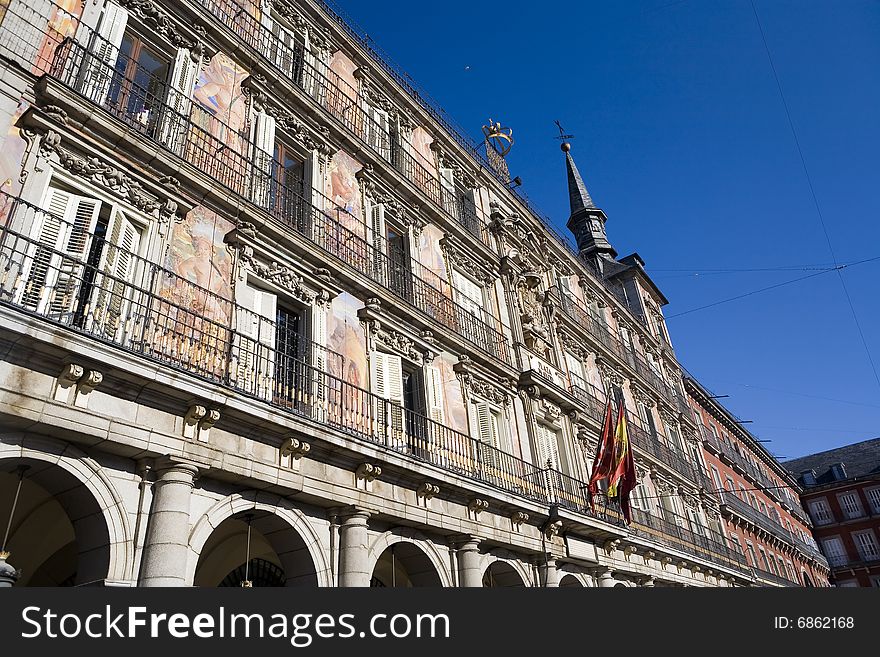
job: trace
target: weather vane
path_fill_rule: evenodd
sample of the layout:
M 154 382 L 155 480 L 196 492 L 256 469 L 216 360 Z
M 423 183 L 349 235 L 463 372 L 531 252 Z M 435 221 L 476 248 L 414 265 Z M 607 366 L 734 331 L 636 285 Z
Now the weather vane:
M 575 137 L 571 134 L 566 134 L 559 120 L 556 120 L 555 123 L 559 131 L 559 136 L 555 138 L 561 140 L 561 147 L 564 152 L 568 152 L 570 149 L 570 144 L 566 141 Z

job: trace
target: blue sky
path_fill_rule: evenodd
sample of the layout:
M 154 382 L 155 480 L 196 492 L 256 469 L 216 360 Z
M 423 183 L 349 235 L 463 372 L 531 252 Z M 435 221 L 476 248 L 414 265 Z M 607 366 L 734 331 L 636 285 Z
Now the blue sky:
M 574 138 L 572 151 L 595 202 L 607 212 L 609 238 L 621 255 L 637 251 L 669 300 L 667 316 L 810 273 L 799 271 L 709 273 L 704 270 L 828 266 L 832 258 L 749 1 L 545 2 L 474 3 L 457 0 L 422 2 L 337 0 L 339 5 L 475 139 L 489 116 L 512 127 L 516 143 L 508 159 L 512 174 L 523 178 L 523 189 L 563 230 L 568 214 L 563 158 L 556 140 L 556 118 Z M 667 321 L 680 362 L 723 400 L 776 455 L 791 458 L 880 435 L 880 388 L 870 365 L 836 272 Z M 838 263 L 848 263 L 880 255 L 880 21 L 880 2 L 866 0 L 814 1 L 755 0 Z M 842 273 L 875 363 L 880 367 L 879 260 L 846 270 Z

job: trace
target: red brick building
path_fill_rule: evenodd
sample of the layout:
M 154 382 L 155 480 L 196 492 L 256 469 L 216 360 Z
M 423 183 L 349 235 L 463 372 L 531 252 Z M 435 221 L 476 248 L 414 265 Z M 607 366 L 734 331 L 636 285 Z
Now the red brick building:
M 800 489 L 794 477 L 743 427 L 741 423 L 700 384 L 688 376 L 685 383 L 694 418 L 700 430 L 705 481 L 704 486 L 707 496 L 718 504 L 723 522 L 722 530 L 732 548 L 744 555 L 759 584 L 767 586 L 829 586 L 829 567 L 811 534 L 811 523 L 800 502 Z
M 833 584 L 843 587 L 880 587 L 880 438 L 877 438 L 788 461 L 784 465 L 797 478 L 803 489 L 801 496 L 804 508 L 808 509 L 814 524 L 814 534 L 832 569 Z

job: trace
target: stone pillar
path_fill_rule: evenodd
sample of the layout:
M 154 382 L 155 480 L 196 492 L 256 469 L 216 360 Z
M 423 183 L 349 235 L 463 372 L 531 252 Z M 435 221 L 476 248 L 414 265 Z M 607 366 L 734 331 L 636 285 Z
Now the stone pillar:
M 146 587 L 163 587 L 186 586 L 187 561 L 189 549 L 188 544 L 190 529 L 190 501 L 195 478 L 199 471 L 197 464 L 165 458 L 155 464 L 157 479 L 153 486 L 153 496 L 143 551 L 139 585 Z
M 472 537 L 466 537 L 456 544 L 458 558 L 459 576 L 459 585 L 462 587 L 483 587 L 482 573 L 480 568 L 479 539 Z
M 616 583 L 613 577 L 611 569 L 600 569 L 602 570 L 597 571 L 598 586 L 604 588 L 609 588 L 614 587 Z
M 548 553 L 545 558 L 541 558 L 537 565 L 539 570 L 540 584 L 543 587 L 559 587 L 560 583 L 560 577 L 556 559 Z
M 352 507 L 336 515 L 340 521 L 339 530 L 339 572 L 338 581 L 340 587 L 369 587 L 372 574 L 368 569 L 368 526 L 367 522 L 370 516 L 370 511 L 356 507 Z

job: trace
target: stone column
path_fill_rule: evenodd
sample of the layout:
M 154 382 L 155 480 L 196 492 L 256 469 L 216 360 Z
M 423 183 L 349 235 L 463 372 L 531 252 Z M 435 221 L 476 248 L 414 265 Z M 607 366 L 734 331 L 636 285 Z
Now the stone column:
M 541 587 L 559 587 L 560 579 L 556 558 L 547 553 L 546 558 L 540 558 L 538 565 L 540 580 Z
M 457 550 L 459 574 L 459 585 L 462 587 L 483 587 L 482 573 L 480 568 L 479 539 L 470 536 L 462 539 L 455 546 Z
M 165 458 L 156 462 L 157 479 L 153 486 L 153 496 L 144 545 L 140 575 L 140 587 L 163 587 L 186 586 L 187 559 L 189 550 L 188 543 L 190 528 L 190 503 L 195 477 L 199 471 L 199 465 Z
M 606 568 L 605 569 L 601 569 L 596 573 L 598 582 L 598 586 L 604 588 L 609 588 L 614 587 L 616 583 L 610 569 Z
M 340 587 L 369 587 L 372 574 L 368 569 L 368 526 L 367 522 L 370 516 L 370 511 L 357 507 L 351 507 L 337 514 L 339 522 L 339 572 L 338 581 Z

